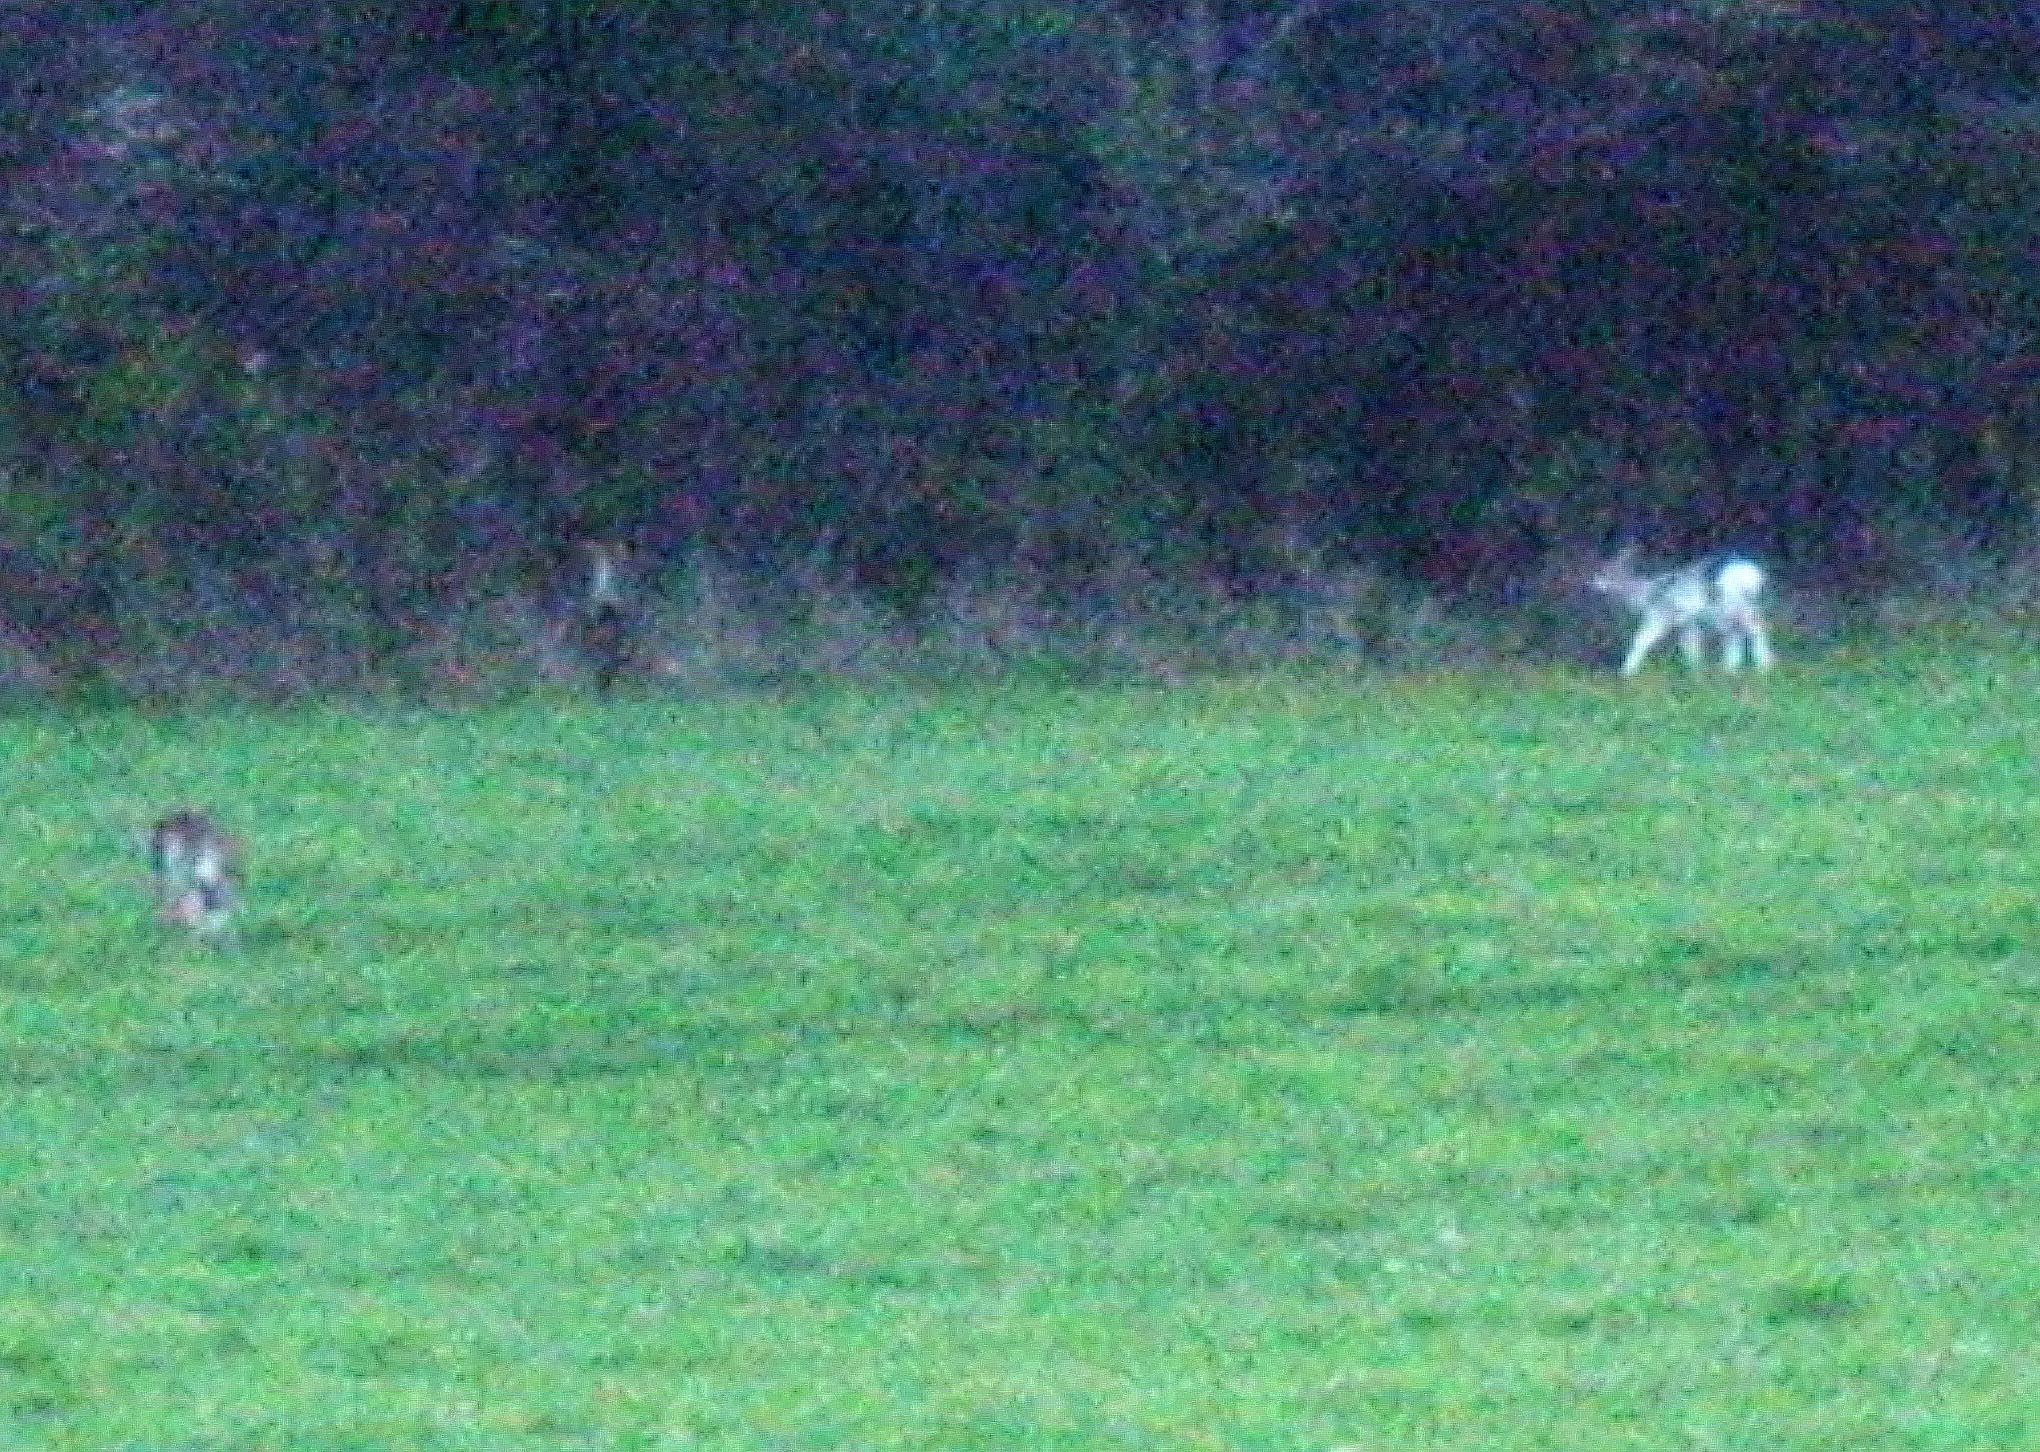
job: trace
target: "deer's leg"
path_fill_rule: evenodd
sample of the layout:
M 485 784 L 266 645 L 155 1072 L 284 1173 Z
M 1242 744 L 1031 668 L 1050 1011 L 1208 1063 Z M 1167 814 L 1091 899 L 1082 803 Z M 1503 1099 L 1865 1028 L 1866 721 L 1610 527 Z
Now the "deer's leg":
M 1731 616 L 1724 619 L 1721 626 L 1722 668 L 1726 673 L 1738 673 L 1744 664 L 1747 641 L 1746 623 L 1739 616 Z
M 1754 666 L 1759 672 L 1771 670 L 1774 659 L 1765 624 L 1758 612 L 1753 609 L 1748 614 L 1745 623 L 1747 641 Z
M 1669 627 L 1669 621 L 1663 617 L 1652 615 L 1645 618 L 1635 633 L 1621 669 L 1621 674 L 1626 677 L 1635 675 L 1650 651 L 1663 637 Z

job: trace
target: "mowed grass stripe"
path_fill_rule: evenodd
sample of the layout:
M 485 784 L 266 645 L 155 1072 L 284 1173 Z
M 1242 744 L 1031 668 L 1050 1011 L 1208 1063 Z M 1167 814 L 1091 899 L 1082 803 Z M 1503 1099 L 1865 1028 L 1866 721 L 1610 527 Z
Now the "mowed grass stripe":
M 1975 1447 L 2031 1445 L 2035 1076 L 2032 665 L 1919 659 L 1784 669 L 1763 684 L 1536 674 L 807 696 L 786 700 L 23 720 L 8 725 L 19 870 L 0 889 L 9 942 L 0 1031 L 11 1108 L 0 1124 L 0 1445 L 31 1447 Z M 210 804 L 251 840 L 251 907 L 240 953 L 211 954 L 157 936 L 122 833 L 151 807 L 186 798 Z

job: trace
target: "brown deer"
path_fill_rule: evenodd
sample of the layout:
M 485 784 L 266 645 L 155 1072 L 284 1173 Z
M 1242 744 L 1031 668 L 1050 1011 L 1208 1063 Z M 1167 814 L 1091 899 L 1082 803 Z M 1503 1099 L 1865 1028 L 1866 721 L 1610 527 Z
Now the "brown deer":
M 572 645 L 593 674 L 597 693 L 607 696 L 622 678 L 672 677 L 678 673 L 674 659 L 658 647 L 654 616 L 647 607 L 642 575 L 645 567 L 642 557 L 630 545 L 596 538 L 578 546 L 578 573 L 555 628 L 557 638 Z
M 632 561 L 628 547 L 611 541 L 587 541 L 583 546 L 586 572 L 583 593 L 577 602 L 582 647 L 594 671 L 598 693 L 607 694 L 618 680 L 634 663 L 637 626 L 626 585 Z
M 182 809 L 165 815 L 155 823 L 148 836 L 148 853 L 155 884 L 160 920 L 185 929 L 202 940 L 218 943 L 230 935 L 233 917 L 239 905 L 240 847 L 236 837 L 222 830 L 210 815 L 200 810 Z

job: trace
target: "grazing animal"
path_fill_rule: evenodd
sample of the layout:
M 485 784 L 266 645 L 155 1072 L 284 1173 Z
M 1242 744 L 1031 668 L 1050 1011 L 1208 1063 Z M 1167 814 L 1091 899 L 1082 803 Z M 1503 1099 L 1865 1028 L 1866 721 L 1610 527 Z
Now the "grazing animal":
M 1720 641 L 1722 669 L 1735 672 L 1748 662 L 1761 672 L 1771 669 L 1773 656 L 1760 606 L 1766 577 L 1761 567 L 1745 557 L 1730 555 L 1705 558 L 1665 572 L 1647 574 L 1637 570 L 1635 546 L 1627 546 L 1590 576 L 1588 586 L 1625 604 L 1639 619 L 1621 668 L 1624 677 L 1636 675 L 1651 650 L 1667 635 L 1676 632 L 1688 667 L 1699 668 L 1703 662 L 1703 636 L 1710 633 Z
M 160 920 L 183 928 L 202 940 L 217 942 L 228 936 L 239 900 L 240 844 L 203 811 L 184 809 L 167 814 L 157 821 L 148 835 L 149 860 L 154 877 Z
M 588 564 L 584 595 L 577 601 L 582 647 L 594 671 L 598 693 L 607 694 L 622 674 L 636 666 L 639 626 L 626 585 L 629 556 L 626 548 L 609 542 L 591 541 L 584 546 Z

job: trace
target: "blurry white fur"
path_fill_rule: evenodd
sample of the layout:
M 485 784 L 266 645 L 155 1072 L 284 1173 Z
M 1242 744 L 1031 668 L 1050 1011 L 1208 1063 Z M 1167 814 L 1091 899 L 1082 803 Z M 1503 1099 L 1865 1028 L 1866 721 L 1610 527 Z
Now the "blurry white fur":
M 1722 669 L 1733 672 L 1748 664 L 1761 672 L 1771 669 L 1773 656 L 1761 607 L 1766 575 L 1758 564 L 1739 555 L 1704 559 L 1665 572 L 1643 573 L 1636 568 L 1634 546 L 1628 546 L 1602 565 L 1588 578 L 1589 587 L 1622 602 L 1638 617 L 1638 624 L 1621 668 L 1623 676 L 1635 675 L 1652 649 L 1669 634 L 1676 632 L 1687 665 L 1697 668 L 1703 663 L 1705 635 L 1712 634 L 1720 641 Z

